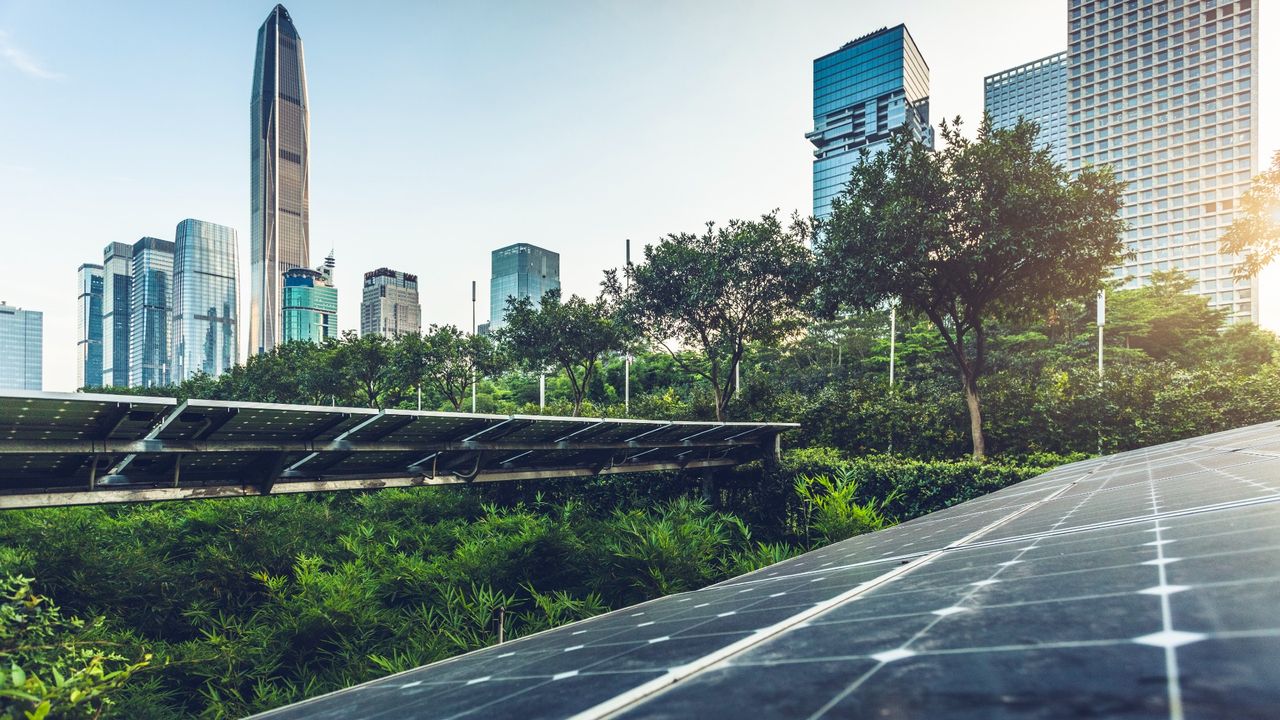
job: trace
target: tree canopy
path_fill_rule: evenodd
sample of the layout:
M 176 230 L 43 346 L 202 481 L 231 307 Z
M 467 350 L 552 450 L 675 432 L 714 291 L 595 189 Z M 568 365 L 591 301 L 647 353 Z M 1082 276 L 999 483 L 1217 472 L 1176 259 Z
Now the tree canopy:
M 1280 254 L 1280 151 L 1277 151 L 1268 170 L 1255 177 L 1249 189 L 1241 200 L 1238 215 L 1219 242 L 1222 252 L 1243 255 L 1243 261 L 1237 272 L 1237 277 L 1247 277 L 1255 275 Z
M 797 218 L 785 228 L 774 212 L 755 220 L 732 220 L 722 227 L 708 222 L 704 233 L 672 233 L 656 245 L 645 247 L 643 262 L 624 269 L 625 282 L 612 272 L 606 274 L 605 293 L 617 299 L 624 318 L 651 342 L 667 350 L 681 367 L 711 384 L 717 420 L 725 420 L 727 407 L 735 392 L 735 375 L 750 342 L 773 343 L 802 327 L 806 319 L 805 300 L 812 289 L 814 277 L 810 251 L 806 244 L 811 232 L 807 223 Z M 678 352 L 680 347 L 697 350 L 695 355 Z
M 885 151 L 864 157 L 854 168 L 845 191 L 833 201 L 831 216 L 821 224 L 817 239 L 823 308 L 830 314 L 841 308 L 874 308 L 895 300 L 927 317 L 943 338 L 961 378 L 969 414 L 973 456 L 985 456 L 979 386 L 987 358 L 987 324 L 994 319 L 1026 319 L 1047 311 L 1063 300 L 1088 296 L 1101 288 L 1102 276 L 1121 258 L 1120 184 L 1109 171 L 1087 168 L 1073 178 L 1039 143 L 1037 126 L 1024 121 L 1009 129 L 995 129 L 987 118 L 972 141 L 961 134 L 959 119 L 940 128 L 945 148 L 936 153 L 904 133 L 896 134 Z
M 605 353 L 622 349 L 623 331 L 603 297 L 591 302 L 574 294 L 566 301 L 562 301 L 560 289 L 547 291 L 536 306 L 530 298 L 507 298 L 506 325 L 496 332 L 505 353 L 529 370 L 540 372 L 550 365 L 558 366 L 568 379 L 572 400 L 572 413 L 577 416 Z

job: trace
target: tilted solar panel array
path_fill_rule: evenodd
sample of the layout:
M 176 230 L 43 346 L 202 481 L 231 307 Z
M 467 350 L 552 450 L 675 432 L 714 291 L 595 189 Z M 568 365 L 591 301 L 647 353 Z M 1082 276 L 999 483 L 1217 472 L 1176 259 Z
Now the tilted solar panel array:
M 663 469 L 690 469 L 727 466 L 775 455 L 778 435 L 796 425 L 783 423 L 718 423 L 431 412 L 237 402 L 81 394 L 0 392 L 0 506 L 201 497 L 383 486 L 390 484 L 427 484 L 536 478 Z
M 1004 717 L 1271 718 L 1280 714 L 1280 425 L 1273 423 L 1069 465 L 991 494 L 874 534 L 860 536 L 701 590 L 670 596 L 265 713 L 264 718 L 770 718 L 1000 718 Z

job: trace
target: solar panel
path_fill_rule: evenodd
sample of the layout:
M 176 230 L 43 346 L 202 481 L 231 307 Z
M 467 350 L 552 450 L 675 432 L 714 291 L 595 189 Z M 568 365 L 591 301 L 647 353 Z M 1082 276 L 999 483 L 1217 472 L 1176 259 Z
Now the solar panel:
M 1261 449 L 1280 445 L 1280 424 L 1269 424 L 1069 465 L 978 499 L 873 534 L 860 536 L 698 591 L 669 596 L 265 713 L 263 718 L 513 718 L 1002 717 L 1274 717 L 1280 699 L 1280 454 Z
M 783 423 L 708 423 L 431 412 L 220 401 L 192 399 L 179 404 L 172 399 L 108 395 L 0 392 L 0 508 L 318 491 L 582 476 L 612 473 L 723 467 L 777 455 L 777 436 L 796 425 Z

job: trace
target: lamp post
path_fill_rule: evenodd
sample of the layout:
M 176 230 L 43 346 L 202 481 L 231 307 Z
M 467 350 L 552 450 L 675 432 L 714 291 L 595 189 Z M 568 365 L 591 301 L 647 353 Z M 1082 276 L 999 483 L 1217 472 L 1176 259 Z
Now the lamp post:
M 891 389 L 895 382 L 896 339 L 896 303 L 890 305 L 890 346 L 889 369 L 889 385 Z
M 624 364 L 624 414 L 629 415 L 629 406 L 630 386 L 629 379 L 632 357 L 628 349 L 625 355 Z M 624 274 L 626 286 L 629 290 L 629 274 L 631 266 L 630 253 L 630 238 L 625 240 L 625 260 L 626 270 Z
M 472 336 L 476 336 L 476 302 L 477 298 L 476 293 L 476 281 L 473 280 L 471 284 L 472 318 Z M 472 382 L 471 393 L 472 397 L 471 410 L 473 414 L 477 411 L 477 378 L 475 369 L 473 365 L 472 374 Z

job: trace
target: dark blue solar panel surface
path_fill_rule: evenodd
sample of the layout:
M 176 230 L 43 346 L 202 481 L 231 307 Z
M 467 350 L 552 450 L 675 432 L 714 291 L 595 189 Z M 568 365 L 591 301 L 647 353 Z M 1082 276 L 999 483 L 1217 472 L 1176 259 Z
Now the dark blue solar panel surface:
M 268 717 L 371 718 L 434 717 L 821 718 L 1001 718 L 1005 717 L 1280 718 L 1280 426 L 1269 424 L 1066 466 L 1029 481 L 884 531 L 852 539 L 699 591 L 671 596 L 276 710 Z

